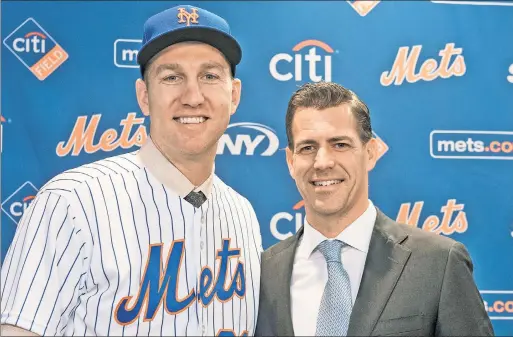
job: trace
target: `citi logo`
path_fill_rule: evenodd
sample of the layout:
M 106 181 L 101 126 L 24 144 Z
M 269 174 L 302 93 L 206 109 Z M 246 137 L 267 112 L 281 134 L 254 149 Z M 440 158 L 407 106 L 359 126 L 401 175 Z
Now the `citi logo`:
M 241 122 L 239 123 L 234 123 L 229 125 L 225 134 L 222 135 L 218 143 L 217 154 L 222 155 L 226 153 L 226 152 L 232 155 L 244 155 L 251 156 L 255 155 L 266 156 L 271 156 L 279 149 L 279 140 L 274 130 L 267 126 L 259 123 Z
M 8 196 L 2 204 L 2 211 L 17 225 L 24 213 L 29 207 L 31 203 L 38 191 L 38 189 L 29 181 L 24 182 L 20 187 L 9 196 Z
M 295 45 L 292 49 L 293 53 L 279 53 L 272 57 L 269 64 L 269 69 L 271 74 L 276 80 L 283 81 L 288 81 L 293 79 L 296 81 L 303 81 L 303 73 L 307 67 L 308 80 L 315 82 L 325 81 L 330 83 L 332 79 L 332 55 L 335 51 L 327 44 L 318 40 L 305 40 Z M 319 53 L 320 49 L 324 52 Z
M 32 52 L 37 54 L 40 53 L 46 53 L 46 41 L 47 37 L 43 34 L 39 32 L 28 32 L 24 37 L 20 37 L 13 40 L 13 49 L 17 52 L 28 52 L 28 53 Z

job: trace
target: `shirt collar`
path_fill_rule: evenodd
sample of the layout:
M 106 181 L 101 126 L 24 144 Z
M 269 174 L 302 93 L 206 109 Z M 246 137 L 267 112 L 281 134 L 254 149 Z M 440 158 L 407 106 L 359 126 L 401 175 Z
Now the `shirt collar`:
M 370 199 L 366 211 L 335 238 L 354 248 L 367 254 L 373 229 L 377 214 L 377 211 Z M 304 227 L 304 231 L 298 253 L 303 257 L 308 258 L 322 241 L 329 239 L 315 229 L 305 221 Z
M 165 185 L 173 190 L 182 198 L 188 195 L 192 191 L 202 191 L 208 199 L 212 189 L 213 179 L 215 167 L 213 166 L 212 172 L 205 182 L 199 186 L 196 186 L 189 181 L 178 168 L 171 163 L 160 151 L 155 145 L 150 137 L 148 136 L 146 141 L 140 149 L 138 154 L 142 162 L 157 179 Z

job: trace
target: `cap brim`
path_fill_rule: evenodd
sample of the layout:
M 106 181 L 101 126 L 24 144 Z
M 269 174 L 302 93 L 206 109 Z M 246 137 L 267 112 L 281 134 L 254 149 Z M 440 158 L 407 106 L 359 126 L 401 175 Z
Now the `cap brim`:
M 141 67 L 142 74 L 146 65 L 152 57 L 169 46 L 180 42 L 191 41 L 203 42 L 214 47 L 224 54 L 231 67 L 233 75 L 235 75 L 235 66 L 241 62 L 242 52 L 239 44 L 234 38 L 220 31 L 204 27 L 186 27 L 158 36 L 148 43 L 140 50 L 137 57 L 138 63 Z

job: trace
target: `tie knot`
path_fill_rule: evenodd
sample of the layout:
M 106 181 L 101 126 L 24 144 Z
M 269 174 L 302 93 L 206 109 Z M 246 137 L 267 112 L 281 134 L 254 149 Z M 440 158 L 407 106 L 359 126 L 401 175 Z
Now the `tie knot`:
M 341 263 L 341 251 L 344 244 L 344 243 L 338 240 L 325 240 L 318 245 L 318 249 L 324 256 L 326 260 L 326 262 L 337 262 Z
M 185 200 L 192 204 L 194 207 L 198 208 L 206 201 L 206 197 L 202 191 L 196 192 L 192 191 L 183 199 Z

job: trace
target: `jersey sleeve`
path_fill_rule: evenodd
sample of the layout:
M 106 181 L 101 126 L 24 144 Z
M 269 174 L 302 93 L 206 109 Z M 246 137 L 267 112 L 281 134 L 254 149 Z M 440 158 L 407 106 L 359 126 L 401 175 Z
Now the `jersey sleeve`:
M 87 235 L 75 223 L 72 210 L 65 196 L 42 190 L 33 201 L 19 222 L 16 232 L 1 269 L 1 323 L 14 325 L 40 335 L 62 335 L 78 304 L 78 299 L 82 291 L 88 267 L 88 252 L 91 247 Z

